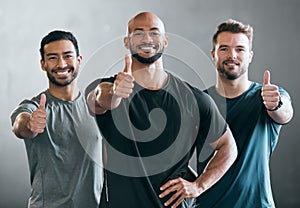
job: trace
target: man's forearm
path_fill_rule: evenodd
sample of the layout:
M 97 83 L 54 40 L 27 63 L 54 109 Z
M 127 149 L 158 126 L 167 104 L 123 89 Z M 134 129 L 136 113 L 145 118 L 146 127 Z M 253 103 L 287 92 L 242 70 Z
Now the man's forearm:
M 114 108 L 118 107 L 121 101 L 121 98 L 114 96 L 113 89 L 113 83 L 103 82 L 98 85 L 95 89 L 88 94 L 87 101 L 89 107 L 92 112 L 96 114 L 103 114 L 108 110 L 114 109 Z
M 15 135 L 19 138 L 33 138 L 38 134 L 31 132 L 28 128 L 28 123 L 30 118 L 30 114 L 25 112 L 21 113 L 20 113 L 15 120 L 14 124 L 13 125 L 13 131 Z
M 99 105 L 100 104 L 96 101 L 96 97 L 97 97 L 95 90 L 97 89 L 95 89 L 89 93 L 87 98 L 87 102 L 89 109 L 95 114 L 99 114 L 97 115 L 103 114 L 108 110 L 106 109 Z
M 228 154 L 225 158 L 221 158 L 224 156 L 222 156 L 223 154 L 218 151 L 217 151 L 213 158 L 210 161 L 204 172 L 200 175 L 196 181 L 197 185 L 200 190 L 201 193 L 205 192 L 208 189 L 216 183 L 226 172 L 230 167 L 234 161 L 235 157 Z
M 237 156 L 237 150 L 235 142 L 230 130 L 228 128 L 227 131 L 220 139 L 217 145 L 216 152 L 209 162 L 203 173 L 197 178 L 196 183 L 201 193 L 205 192 L 208 189 L 216 183 L 228 170 L 234 162 Z
M 282 101 L 282 105 L 278 110 L 274 111 L 268 111 L 269 116 L 275 121 L 280 124 L 285 124 L 289 122 L 292 119 L 293 115 L 293 108 L 290 101 L 286 96 L 283 96 L 281 97 Z

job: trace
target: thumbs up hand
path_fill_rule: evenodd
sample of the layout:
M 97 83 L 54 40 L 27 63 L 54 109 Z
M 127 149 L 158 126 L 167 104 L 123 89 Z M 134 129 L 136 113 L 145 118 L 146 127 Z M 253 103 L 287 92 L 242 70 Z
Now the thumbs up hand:
M 270 83 L 270 73 L 267 69 L 264 73 L 264 80 L 261 92 L 263 102 L 267 110 L 271 110 L 275 109 L 278 105 L 280 100 L 280 94 L 277 86 Z
M 43 92 L 40 97 L 40 104 L 38 108 L 31 114 L 27 127 L 32 133 L 36 134 L 41 133 L 43 132 L 46 125 L 47 120 L 46 119 L 47 116 L 45 108 L 46 98 L 46 96 Z
M 124 70 L 118 73 L 114 83 L 108 82 L 101 82 L 88 96 L 88 104 L 91 111 L 99 115 L 103 114 L 108 110 L 114 109 L 118 107 L 121 102 L 122 98 L 128 98 L 131 93 L 132 93 L 134 85 L 134 78 L 132 75 L 132 62 L 131 55 L 125 55 L 125 66 Z
M 126 55 L 125 58 L 125 68 L 123 72 L 119 72 L 114 83 L 113 90 L 115 95 L 120 98 L 128 98 L 131 93 L 134 86 L 134 78 L 132 75 L 132 71 L 131 67 L 132 63 L 131 55 Z

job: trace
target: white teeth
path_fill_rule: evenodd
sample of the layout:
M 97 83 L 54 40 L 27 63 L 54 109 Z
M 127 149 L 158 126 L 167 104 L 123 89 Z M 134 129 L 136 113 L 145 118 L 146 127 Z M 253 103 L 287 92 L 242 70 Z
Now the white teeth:
M 225 63 L 230 66 L 234 66 L 238 64 L 235 63 Z
M 145 50 L 150 51 L 148 50 L 153 50 L 153 47 L 141 47 L 141 50 Z
M 68 71 L 57 71 L 56 73 L 59 75 L 64 75 L 68 74 Z

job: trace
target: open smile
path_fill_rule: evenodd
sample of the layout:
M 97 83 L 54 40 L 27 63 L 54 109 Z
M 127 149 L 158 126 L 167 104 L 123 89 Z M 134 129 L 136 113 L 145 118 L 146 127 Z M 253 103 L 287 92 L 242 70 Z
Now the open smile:
M 152 53 L 156 51 L 158 47 L 158 46 L 151 44 L 152 45 L 147 44 L 147 45 L 144 44 L 142 45 L 137 46 L 137 48 L 145 53 Z
M 72 69 L 68 68 L 70 69 L 56 69 L 52 70 L 52 73 L 54 73 L 60 76 L 65 76 L 72 72 L 74 70 Z
M 229 66 L 233 67 L 234 66 L 238 66 L 241 64 L 239 62 L 235 61 L 224 61 L 223 64 Z

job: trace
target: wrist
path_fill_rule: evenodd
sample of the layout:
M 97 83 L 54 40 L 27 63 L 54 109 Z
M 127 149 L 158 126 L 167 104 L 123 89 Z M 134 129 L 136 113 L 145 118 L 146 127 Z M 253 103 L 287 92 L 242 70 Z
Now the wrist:
M 271 111 L 275 111 L 279 109 L 279 107 L 280 109 L 283 104 L 281 97 L 280 95 L 279 98 L 278 104 L 275 108 L 271 109 L 267 109 L 267 110 L 273 112 Z

